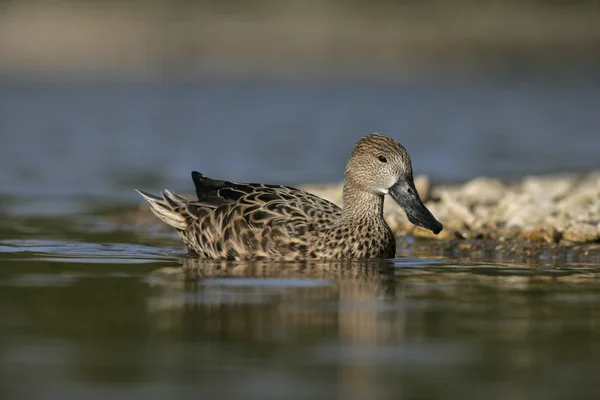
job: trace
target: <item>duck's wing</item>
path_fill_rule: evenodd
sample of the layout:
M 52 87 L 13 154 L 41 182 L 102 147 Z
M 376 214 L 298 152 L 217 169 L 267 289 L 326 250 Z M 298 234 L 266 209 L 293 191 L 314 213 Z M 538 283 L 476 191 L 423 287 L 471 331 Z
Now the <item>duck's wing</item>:
M 243 214 L 250 225 L 254 219 L 260 227 L 264 224 L 260 221 L 279 217 L 284 218 L 317 219 L 327 217 L 336 217 L 341 211 L 339 207 L 329 201 L 309 193 L 292 187 L 280 185 L 271 185 L 256 183 L 242 183 L 210 179 L 196 171 L 192 171 L 192 178 L 195 185 L 198 201 L 193 202 L 194 205 L 215 209 L 224 205 L 236 208 L 243 209 Z
M 176 229 L 190 250 L 204 257 L 236 259 L 249 258 L 305 258 L 307 253 L 313 251 L 307 244 L 341 214 L 341 209 L 331 202 L 309 193 L 292 187 L 249 183 L 241 183 L 213 180 L 194 171 L 193 176 L 199 200 L 190 201 L 175 193 L 165 190 L 160 198 L 140 191 L 140 193 L 150 204 L 152 212 L 164 222 Z
M 213 258 L 247 258 L 251 259 L 272 258 L 294 260 L 292 259 L 318 258 L 316 243 L 327 231 L 341 215 L 341 209 L 331 202 L 312 194 L 292 187 L 251 183 L 240 183 L 214 180 L 194 174 L 199 199 L 198 203 L 214 206 L 209 217 L 199 218 L 198 242 L 204 243 L 205 254 Z M 218 226 L 218 230 L 214 231 L 210 226 Z
M 283 224 L 287 222 L 325 222 L 340 215 L 341 209 L 329 201 L 304 191 L 288 186 L 233 182 L 211 179 L 194 170 L 192 176 L 196 189 L 198 200 L 189 200 L 182 196 L 168 190 L 161 193 L 161 198 L 138 190 L 141 195 L 150 203 L 152 212 L 164 222 L 179 230 L 186 230 L 191 224 L 200 222 L 210 216 L 215 223 L 217 219 L 222 225 L 226 225 L 229 219 L 235 217 L 241 217 L 246 221 L 250 228 L 263 228 L 266 224 L 270 225 Z

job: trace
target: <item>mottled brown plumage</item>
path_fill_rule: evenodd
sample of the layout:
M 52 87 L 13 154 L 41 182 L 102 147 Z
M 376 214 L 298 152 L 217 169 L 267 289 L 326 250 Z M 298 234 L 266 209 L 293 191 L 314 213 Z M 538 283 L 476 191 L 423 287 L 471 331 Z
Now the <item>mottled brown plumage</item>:
M 301 190 L 285 186 L 232 182 L 210 179 L 197 172 L 192 172 L 198 200 L 190 201 L 166 189 L 160 198 L 139 192 L 150 204 L 152 212 L 163 221 L 176 229 L 190 251 L 204 258 L 240 260 L 274 259 L 281 260 L 366 258 L 390 258 L 395 256 L 395 237 L 383 217 L 383 203 L 385 194 L 390 194 L 406 211 L 410 221 L 438 233 L 443 228 L 423 205 L 414 187 L 411 162 L 406 150 L 393 139 L 381 134 L 372 134 L 364 137 L 356 144 L 346 167 L 344 187 L 344 209 L 340 208 L 328 201 Z

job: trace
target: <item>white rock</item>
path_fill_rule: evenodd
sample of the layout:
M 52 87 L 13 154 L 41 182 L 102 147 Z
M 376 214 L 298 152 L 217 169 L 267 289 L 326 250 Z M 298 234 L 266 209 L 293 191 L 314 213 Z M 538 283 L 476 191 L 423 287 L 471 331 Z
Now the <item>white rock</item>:
M 458 219 L 462 221 L 469 226 L 474 225 L 476 219 L 475 215 L 471 212 L 469 208 L 447 193 L 442 193 L 442 200 L 450 215 L 454 216 L 454 219 Z
M 512 226 L 521 227 L 529 225 L 536 225 L 540 224 L 549 213 L 547 209 L 538 205 L 529 203 L 531 204 L 525 204 L 521 207 L 516 210 L 510 215 L 508 215 L 506 225 L 510 227 Z
M 426 175 L 421 175 L 414 178 L 415 186 L 420 197 L 423 202 L 428 202 L 431 197 L 432 189 L 432 185 L 429 179 Z
M 461 201 L 473 204 L 496 204 L 506 193 L 506 187 L 502 182 L 497 179 L 481 177 L 482 178 L 475 178 L 463 186 L 459 198 Z
M 538 202 L 549 202 L 565 196 L 572 190 L 576 183 L 576 177 L 572 175 L 565 175 L 561 176 L 537 177 L 526 177 L 523 181 L 521 188 L 523 191 L 528 193 Z
M 581 222 L 575 222 L 570 225 L 567 228 L 563 233 L 563 238 L 570 241 L 577 242 L 588 242 L 597 241 L 600 237 L 600 233 L 597 225 Z
M 595 204 L 589 196 L 581 195 L 577 194 L 565 198 L 561 201 L 557 203 L 555 207 L 558 212 L 561 212 L 573 218 L 577 218 L 583 215 L 587 215 L 591 210 Z

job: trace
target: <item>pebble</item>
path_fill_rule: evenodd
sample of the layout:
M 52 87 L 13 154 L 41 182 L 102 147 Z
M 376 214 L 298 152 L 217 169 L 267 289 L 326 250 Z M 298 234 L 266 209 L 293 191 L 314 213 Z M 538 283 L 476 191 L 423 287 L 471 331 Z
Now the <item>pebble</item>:
M 430 200 L 431 196 L 432 189 L 432 185 L 428 177 L 424 175 L 421 175 L 414 178 L 415 186 L 419 195 L 423 202 L 426 202 Z
M 495 204 L 506 194 L 506 187 L 499 179 L 481 177 L 480 178 L 476 178 L 465 184 L 460 192 L 460 200 L 467 204 Z
M 522 237 L 527 240 L 535 242 L 557 243 L 561 240 L 561 235 L 557 229 L 553 226 L 547 225 L 539 225 L 534 227 L 526 228 L 521 232 Z
M 600 234 L 597 226 L 595 225 L 583 222 L 573 222 L 563 233 L 563 237 L 565 240 L 577 243 L 598 241 L 600 238 Z
M 558 175 L 552 176 L 539 177 L 529 176 L 524 179 L 521 185 L 521 190 L 533 196 L 537 202 L 547 202 L 554 201 L 560 198 L 567 196 L 576 183 L 577 177 L 573 175 Z

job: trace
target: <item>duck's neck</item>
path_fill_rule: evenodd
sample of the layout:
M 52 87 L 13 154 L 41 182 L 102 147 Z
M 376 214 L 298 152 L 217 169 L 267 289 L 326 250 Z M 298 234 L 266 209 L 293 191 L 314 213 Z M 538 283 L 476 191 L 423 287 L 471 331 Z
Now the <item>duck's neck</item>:
M 367 191 L 356 190 L 352 184 L 346 181 L 343 188 L 343 209 L 342 218 L 345 222 L 368 223 L 385 223 L 383 219 L 383 212 L 384 196 L 371 193 Z

